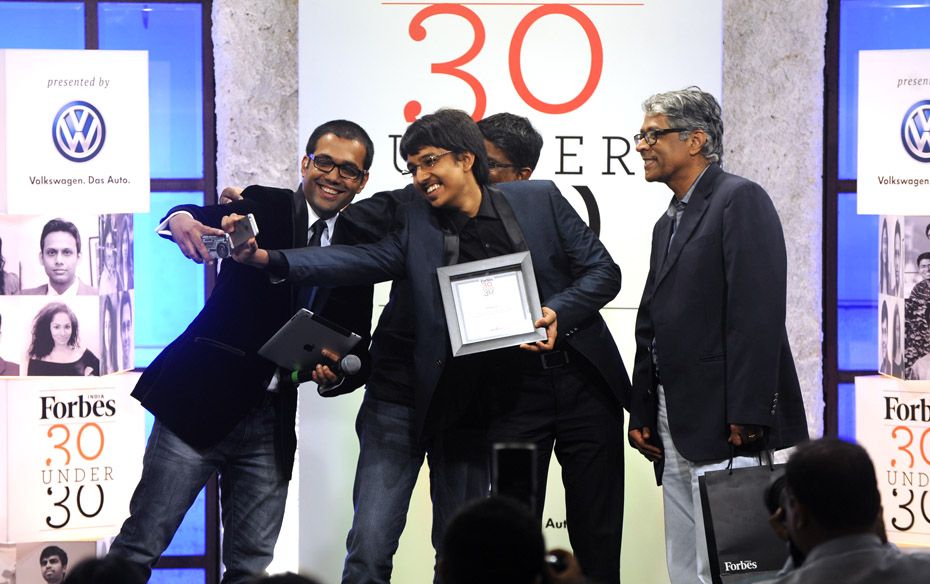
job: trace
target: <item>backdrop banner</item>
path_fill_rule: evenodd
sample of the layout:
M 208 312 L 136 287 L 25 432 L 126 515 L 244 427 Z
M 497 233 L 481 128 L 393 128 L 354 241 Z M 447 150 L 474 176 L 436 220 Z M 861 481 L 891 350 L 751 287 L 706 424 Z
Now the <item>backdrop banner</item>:
M 856 377 L 855 389 L 856 427 L 856 441 L 868 451 L 875 466 L 883 507 L 885 525 L 889 540 L 897 544 L 930 547 L 930 446 L 930 381 L 905 381 L 883 376 Z
M 141 473 L 145 431 L 144 410 L 130 394 L 138 376 L 135 372 L 101 377 L 20 378 L 0 380 L 0 400 L 3 422 L 0 432 L 0 468 L 4 473 L 0 488 L 0 542 L 36 542 L 94 540 L 115 535 L 128 513 L 129 500 Z
M 90 213 L 147 212 L 149 207 L 149 134 L 148 55 L 146 51 L 108 51 L 0 49 L 0 213 L 19 214 L 47 214 L 51 210 L 57 214 Z
M 930 185 L 930 50 L 874 50 L 859 52 L 858 167 L 857 200 L 859 214 L 920 215 L 930 214 L 930 199 L 925 195 Z
M 647 276 L 652 226 L 668 206 L 672 193 L 662 184 L 647 184 L 632 139 L 643 123 L 642 100 L 655 93 L 696 85 L 720 98 L 722 83 L 722 2 L 655 0 L 561 4 L 478 1 L 465 3 L 393 2 L 378 0 L 335 2 L 301 0 L 299 11 L 299 154 L 314 127 L 331 119 L 349 119 L 362 125 L 374 140 L 375 155 L 368 185 L 360 198 L 380 191 L 405 187 L 411 179 L 398 174 L 406 165 L 397 152 L 400 139 L 411 121 L 445 107 L 461 109 L 478 119 L 504 111 L 527 117 L 545 139 L 534 179 L 553 179 L 570 203 L 602 239 L 623 272 L 623 289 L 604 314 L 629 366 L 632 362 L 633 320 Z M 299 488 L 300 498 L 299 565 L 328 580 L 339 580 L 345 551 L 344 540 L 352 521 L 352 486 L 358 445 L 352 422 L 358 404 L 342 398 L 306 407 L 319 427 L 302 418 Z M 419 482 L 394 566 L 396 580 L 423 581 L 431 577 L 433 554 L 430 544 L 429 489 Z M 552 459 L 543 523 L 549 545 L 569 548 L 562 487 L 557 463 Z M 656 545 L 624 539 L 625 573 L 633 579 L 654 569 L 664 574 L 663 558 L 651 552 Z M 627 508 L 626 521 L 662 524 L 658 504 Z M 650 495 L 659 496 L 649 467 L 647 481 Z M 341 410 L 338 420 L 317 412 Z M 323 523 L 331 527 L 324 534 L 312 526 Z M 627 488 L 640 480 L 627 474 Z M 640 560 L 657 557 L 655 567 Z
M 477 119 L 502 111 L 527 116 L 545 140 L 534 179 L 554 179 L 563 193 L 601 237 L 624 274 L 623 289 L 610 306 L 637 308 L 647 273 L 652 226 L 669 203 L 671 193 L 663 184 L 647 184 L 642 177 L 642 163 L 631 140 L 643 124 L 642 101 L 653 93 L 697 85 L 720 98 L 722 82 L 721 3 L 717 0 L 694 2 L 648 1 L 628 4 L 606 3 L 521 5 L 506 3 L 432 4 L 362 0 L 354 2 L 302 2 L 300 6 L 299 113 L 301 150 L 314 126 L 340 117 L 360 123 L 375 141 L 375 157 L 366 194 L 405 186 L 411 179 L 398 174 L 406 165 L 396 150 L 407 125 L 421 115 L 447 106 L 464 110 Z M 688 35 L 662 34 L 674 30 L 688 30 Z M 351 30 L 351 43 L 344 37 Z

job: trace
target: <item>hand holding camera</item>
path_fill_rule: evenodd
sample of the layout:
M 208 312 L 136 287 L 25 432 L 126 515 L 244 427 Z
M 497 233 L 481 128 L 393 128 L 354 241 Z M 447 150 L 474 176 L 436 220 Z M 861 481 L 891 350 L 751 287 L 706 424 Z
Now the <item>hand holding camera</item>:
M 171 216 L 168 222 L 168 228 L 174 241 L 182 252 L 184 256 L 198 263 L 213 262 L 203 243 L 203 236 L 209 236 L 224 235 L 222 230 L 205 225 L 192 217 L 189 213 L 180 212 Z
M 223 218 L 223 227 L 228 232 L 221 235 L 214 235 L 206 234 L 201 236 L 202 241 L 211 259 L 226 259 L 232 255 L 232 251 L 246 244 L 258 234 L 258 227 L 253 214 L 243 216 L 234 214 Z

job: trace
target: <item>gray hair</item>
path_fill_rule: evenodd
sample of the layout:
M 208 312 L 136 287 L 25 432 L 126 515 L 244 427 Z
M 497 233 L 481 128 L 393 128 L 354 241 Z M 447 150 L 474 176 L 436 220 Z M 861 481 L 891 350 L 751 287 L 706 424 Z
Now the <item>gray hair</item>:
M 692 130 L 701 129 L 707 137 L 701 153 L 707 161 L 721 163 L 723 151 L 722 145 L 723 135 L 723 125 L 720 105 L 713 95 L 703 91 L 698 87 L 692 86 L 685 89 L 656 94 L 649 97 L 642 103 L 643 111 L 648 115 L 665 115 L 671 127 L 683 127 Z M 687 139 L 688 131 L 679 134 L 681 140 Z

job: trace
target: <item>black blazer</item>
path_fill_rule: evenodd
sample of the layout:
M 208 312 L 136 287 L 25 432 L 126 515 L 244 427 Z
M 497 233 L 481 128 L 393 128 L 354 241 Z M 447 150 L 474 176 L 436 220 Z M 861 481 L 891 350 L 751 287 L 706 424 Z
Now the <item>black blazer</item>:
M 619 292 L 621 275 L 606 249 L 550 181 L 521 181 L 499 184 L 484 193 L 495 192 L 504 199 L 497 207 L 511 240 L 517 243 L 522 240 L 531 253 L 541 302 L 557 312 L 560 336 L 589 361 L 597 369 L 619 403 L 625 407 L 629 404 L 630 382 L 618 351 L 599 310 Z M 284 251 L 290 267 L 289 279 L 295 281 L 328 281 L 337 285 L 361 284 L 406 277 L 412 291 L 414 305 L 421 308 L 417 314 L 415 331 L 416 411 L 416 429 L 422 435 L 431 400 L 440 376 L 450 355 L 449 340 L 435 268 L 445 265 L 444 234 L 437 222 L 435 213 L 423 197 L 418 197 L 398 208 L 403 226 L 377 243 L 352 247 L 334 246 L 324 249 L 304 249 Z
M 257 354 L 257 350 L 295 313 L 296 288 L 288 283 L 273 284 L 265 273 L 229 260 L 223 262 L 213 292 L 198 315 L 181 335 L 165 349 L 142 374 L 133 393 L 154 416 L 191 446 L 202 448 L 216 444 L 253 408 L 267 395 L 266 388 L 277 366 Z M 253 186 L 243 192 L 243 200 L 226 205 L 201 207 L 190 205 L 177 206 L 169 212 L 186 211 L 206 225 L 219 226 L 223 215 L 254 213 L 259 228 L 258 243 L 266 249 L 290 248 L 307 245 L 308 211 L 302 192 Z M 354 352 L 361 358 L 363 366 L 359 373 L 346 379 L 340 389 L 344 391 L 362 386 L 370 368 L 367 349 L 370 338 L 372 286 L 326 289 L 326 301 L 319 313 L 364 337 Z M 294 433 L 294 415 L 296 411 L 296 390 L 288 382 L 281 386 L 280 414 L 281 453 L 288 475 L 296 440 Z M 340 227 L 341 219 L 335 224 L 333 243 L 352 243 Z
M 656 437 L 657 415 L 656 385 L 659 377 L 665 391 L 671 436 L 677 449 L 686 458 L 695 462 L 729 458 L 729 423 L 761 425 L 769 429 L 768 445 L 773 448 L 787 447 L 807 437 L 806 419 L 798 381 L 786 331 L 786 250 L 781 224 L 769 196 L 759 185 L 727 173 L 715 164 L 708 168 L 695 189 L 669 248 L 674 219 L 664 213 L 653 230 L 650 268 L 637 317 L 631 428 L 650 427 Z M 658 362 L 658 373 L 653 365 L 652 344 L 654 338 Z

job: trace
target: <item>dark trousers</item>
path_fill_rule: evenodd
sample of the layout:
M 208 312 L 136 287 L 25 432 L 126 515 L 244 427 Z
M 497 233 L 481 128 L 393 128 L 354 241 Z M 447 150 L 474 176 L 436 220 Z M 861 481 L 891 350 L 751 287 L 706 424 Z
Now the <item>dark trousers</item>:
M 356 423 L 360 447 L 353 494 L 354 514 L 352 526 L 347 538 L 347 551 L 342 582 L 346 584 L 390 583 L 393 567 L 393 560 L 406 520 L 410 499 L 424 459 L 429 464 L 430 488 L 433 514 L 432 541 L 437 554 L 446 525 L 454 514 L 470 501 L 486 496 L 489 479 L 487 466 L 485 433 L 468 428 L 454 427 L 445 429 L 425 446 L 416 437 L 413 407 L 379 399 L 366 392 Z
M 542 518 L 549 461 L 553 450 L 562 468 L 562 479 L 565 492 L 567 528 L 572 548 L 584 572 L 591 580 L 607 584 L 619 584 L 624 487 L 624 434 L 622 410 L 598 374 L 577 356 L 572 363 L 555 369 L 524 370 L 516 384 L 496 390 L 489 438 L 492 442 L 531 442 L 536 444 L 538 481 L 537 514 Z

